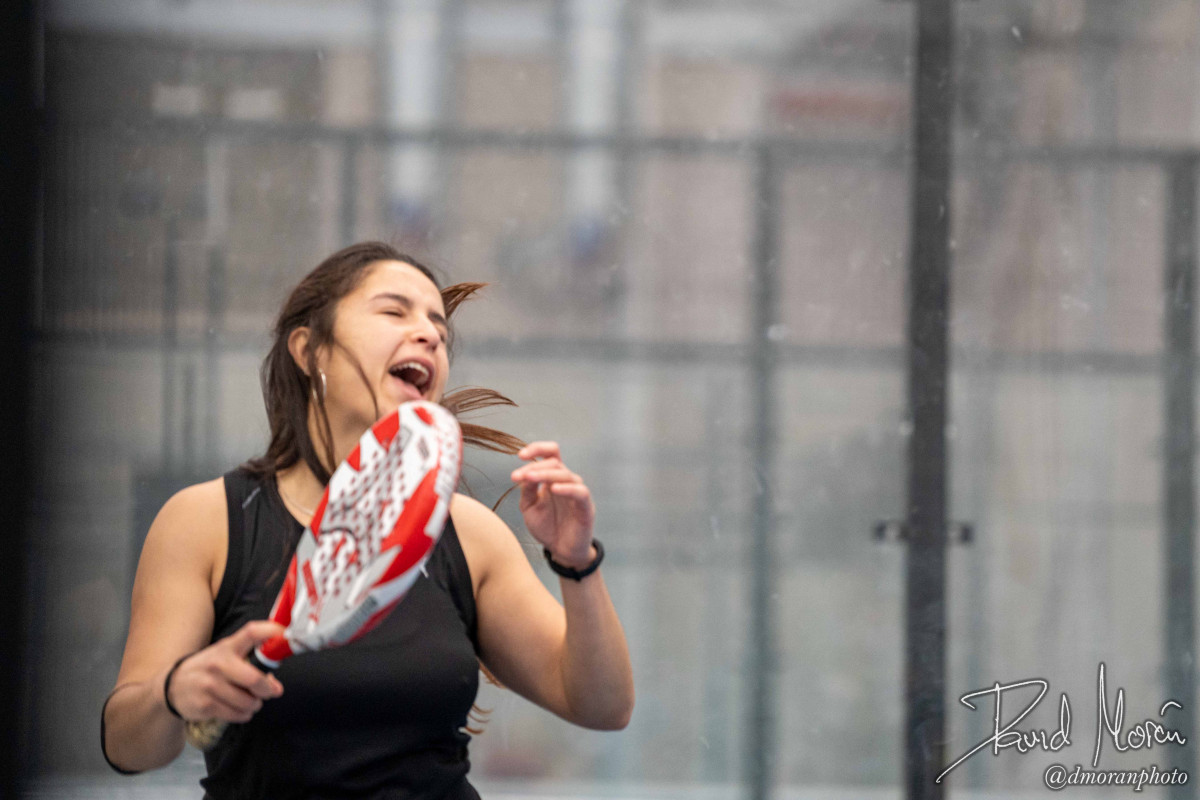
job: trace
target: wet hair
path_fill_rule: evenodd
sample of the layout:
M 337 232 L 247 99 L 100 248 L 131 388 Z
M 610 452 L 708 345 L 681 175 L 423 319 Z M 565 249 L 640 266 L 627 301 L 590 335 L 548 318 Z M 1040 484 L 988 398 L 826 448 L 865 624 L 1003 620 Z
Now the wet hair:
M 336 464 L 324 390 L 318 388 L 312 376 L 318 375 L 317 355 L 323 347 L 344 349 L 333 335 L 337 303 L 358 286 L 377 262 L 396 261 L 412 266 L 430 279 L 441 293 L 450 330 L 447 347 L 454 348 L 453 315 L 460 305 L 487 284 L 481 283 L 458 283 L 442 288 L 431 270 L 419 261 L 384 242 L 370 241 L 351 245 L 329 256 L 301 280 L 285 301 L 274 325 L 272 346 L 261 367 L 260 377 L 271 437 L 266 452 L 243 465 L 253 474 L 269 478 L 303 460 L 320 483 L 327 483 Z M 464 387 L 443 397 L 440 403 L 456 416 L 496 405 L 515 405 L 513 401 L 496 391 L 480 387 Z M 513 435 L 459 420 L 465 444 L 514 455 L 525 443 Z M 304 369 L 297 364 L 287 345 L 292 332 L 303 326 L 309 330 Z M 318 443 L 314 442 L 308 427 L 310 402 L 316 405 Z M 350 359 L 379 408 L 369 378 L 351 354 Z

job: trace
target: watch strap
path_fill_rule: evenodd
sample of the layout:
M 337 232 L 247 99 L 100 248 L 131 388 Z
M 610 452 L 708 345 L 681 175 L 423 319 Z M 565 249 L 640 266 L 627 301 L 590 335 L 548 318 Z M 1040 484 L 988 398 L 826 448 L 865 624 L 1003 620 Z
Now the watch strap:
M 596 549 L 596 556 L 589 564 L 581 569 L 562 565 L 554 561 L 548 548 L 543 547 L 543 554 L 550 568 L 558 575 L 578 581 L 591 574 L 598 569 L 605 556 L 604 548 L 598 539 L 593 538 L 592 543 Z

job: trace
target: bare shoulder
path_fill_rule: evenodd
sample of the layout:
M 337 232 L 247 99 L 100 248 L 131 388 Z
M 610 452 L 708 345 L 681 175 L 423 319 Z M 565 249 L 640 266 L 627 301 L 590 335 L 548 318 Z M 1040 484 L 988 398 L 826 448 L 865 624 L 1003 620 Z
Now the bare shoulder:
M 214 598 L 224 571 L 228 542 L 228 531 L 224 479 L 218 478 L 189 486 L 177 492 L 165 503 L 152 524 L 144 545 L 142 558 L 154 557 L 165 560 L 181 573 L 202 574 L 210 586 Z
M 170 509 L 174 512 L 186 513 L 191 512 L 212 511 L 219 507 L 223 509 L 225 504 L 225 489 L 223 476 L 211 480 L 188 486 L 175 493 L 164 506 L 164 512 Z
M 175 493 L 164 505 L 156 517 L 152 528 L 168 529 L 171 537 L 211 538 L 215 533 L 225 532 L 227 525 L 225 489 L 223 476 L 212 480 L 188 486 Z
M 516 536 L 506 523 L 489 507 L 475 499 L 457 492 L 452 498 L 450 512 L 471 574 L 476 597 L 480 588 L 497 563 L 509 558 L 524 556 Z
M 166 502 L 151 525 L 142 549 L 133 587 L 129 631 L 117 684 L 145 679 L 161 670 L 180 654 L 194 651 L 205 645 L 211 637 L 214 611 L 213 600 L 223 574 L 228 542 L 223 477 L 181 489 Z
M 508 527 L 503 521 L 492 509 L 470 496 L 459 493 L 455 493 L 452 498 L 450 509 L 456 529 L 465 528 L 473 529 L 480 528 L 495 529 L 497 525 L 507 531 Z

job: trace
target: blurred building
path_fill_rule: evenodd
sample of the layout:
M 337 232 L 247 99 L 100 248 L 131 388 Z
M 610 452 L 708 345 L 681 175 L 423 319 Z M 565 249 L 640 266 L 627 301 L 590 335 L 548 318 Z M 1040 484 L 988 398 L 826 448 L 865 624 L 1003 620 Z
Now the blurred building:
M 606 578 L 629 635 L 639 690 L 634 722 L 621 735 L 579 732 L 505 692 L 480 695 L 496 711 L 473 745 L 473 776 L 678 785 L 739 783 L 745 737 L 746 530 L 762 480 L 773 485 L 778 570 L 774 771 L 782 786 L 892 787 L 900 776 L 902 551 L 872 541 L 874 523 L 903 514 L 905 424 L 904 359 L 913 25 L 910 3 L 836 0 L 805 2 L 351 0 L 51 0 L 46 7 L 44 248 L 36 296 L 38 436 L 49 444 L 38 470 L 36 573 L 45 579 L 30 627 L 42 668 L 29 676 L 30 757 L 44 773 L 103 770 L 93 724 L 122 654 L 132 572 L 146 526 L 168 491 L 231 468 L 266 444 L 256 372 L 273 314 L 294 282 L 340 245 L 365 238 L 393 239 L 457 280 L 488 280 L 493 288 L 461 313 L 462 345 L 452 382 L 495 386 L 522 406 L 492 421 L 524 437 L 559 437 L 597 493 L 607 548 Z M 953 265 L 952 510 L 981 534 L 951 556 L 951 694 L 1035 674 L 1087 698 L 1103 659 L 1149 715 L 1161 695 L 1160 474 L 1163 271 L 1172 168 L 1200 140 L 1200 6 L 1179 0 L 1127 3 L 1009 0 L 959 4 Z M 776 462 L 758 464 L 747 442 L 756 270 L 764 236 L 778 281 Z M 980 787 L 1040 786 L 1036 763 L 992 760 L 960 778 Z M 503 490 L 504 462 L 479 455 L 478 495 L 495 500 Z M 987 721 L 952 712 L 951 732 L 962 745 L 985 736 Z

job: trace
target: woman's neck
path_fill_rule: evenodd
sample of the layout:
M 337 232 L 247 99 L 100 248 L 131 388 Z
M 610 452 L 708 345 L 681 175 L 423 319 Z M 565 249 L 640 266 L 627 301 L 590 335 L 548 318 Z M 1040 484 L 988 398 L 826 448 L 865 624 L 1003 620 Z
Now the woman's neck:
M 329 431 L 332 436 L 332 454 L 328 452 L 325 446 L 325 428 L 320 423 L 316 406 L 310 403 L 307 423 L 309 438 L 312 443 L 318 459 L 324 464 L 331 474 L 340 465 L 359 442 L 362 435 L 370 426 L 370 422 L 365 422 L 360 419 L 349 419 L 333 410 L 327 409 L 329 417 Z M 326 463 L 331 455 L 333 463 Z M 316 481 L 310 470 L 309 475 Z
M 324 487 L 302 459 L 292 466 L 277 472 L 276 481 L 280 496 L 293 516 L 304 524 L 308 525 L 324 492 Z
M 306 525 L 309 521 L 326 487 L 316 476 L 304 460 L 300 460 L 291 466 L 278 472 L 276 477 L 281 497 L 292 513 Z M 332 472 L 346 457 L 359 440 L 365 428 L 355 431 L 345 430 L 335 421 L 331 419 L 334 464 L 326 466 Z M 310 440 L 314 443 L 318 458 L 324 461 L 327 457 L 321 444 L 323 431 L 319 430 L 315 408 L 310 406 L 308 425 Z

